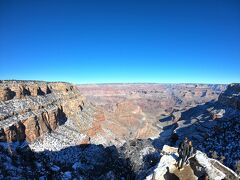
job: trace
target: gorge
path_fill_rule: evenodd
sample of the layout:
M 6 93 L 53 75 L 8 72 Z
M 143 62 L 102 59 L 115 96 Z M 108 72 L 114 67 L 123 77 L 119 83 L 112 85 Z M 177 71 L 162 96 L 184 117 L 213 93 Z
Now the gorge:
M 240 115 L 240 84 L 221 85 L 193 84 L 108 84 L 86 85 L 74 85 L 69 83 L 59 82 L 25 81 L 0 81 L 0 178 L 9 179 L 13 177 L 34 178 L 85 179 L 164 179 L 166 167 L 160 168 L 165 162 L 174 173 L 173 163 L 174 159 L 171 153 L 175 153 L 176 149 L 171 150 L 171 146 L 176 146 L 186 135 L 192 140 L 198 154 L 192 162 L 192 167 L 197 162 L 199 167 L 204 167 L 201 161 L 202 157 L 206 158 L 210 166 L 213 161 L 207 157 L 213 157 L 220 164 L 211 172 L 206 168 L 200 171 L 195 169 L 193 178 L 197 178 L 208 172 L 210 177 L 238 178 L 239 174 L 240 154 L 239 149 Z M 173 133 L 178 135 L 179 139 L 174 145 L 171 140 Z

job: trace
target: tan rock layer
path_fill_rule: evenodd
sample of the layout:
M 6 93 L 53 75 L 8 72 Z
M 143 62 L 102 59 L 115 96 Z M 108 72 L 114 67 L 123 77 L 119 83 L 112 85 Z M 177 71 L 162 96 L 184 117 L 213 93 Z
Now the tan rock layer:
M 105 121 L 105 116 L 103 112 L 101 111 L 96 111 L 94 115 L 94 123 L 93 121 L 92 126 L 89 130 L 88 128 L 87 135 L 87 136 L 91 137 L 96 135 L 98 133 L 102 131 L 102 121 Z
M 38 137 L 45 133 L 50 132 L 55 129 L 56 129 L 59 124 L 59 122 L 61 122 L 63 114 L 63 111 L 59 108 L 43 112 L 36 115 L 31 116 L 24 120 L 20 121 L 17 122 L 17 123 L 5 128 L 1 128 L 0 133 L 0 141 L 14 142 L 15 141 L 22 141 L 26 139 L 29 143 L 33 141 Z
M 50 132 L 65 122 L 67 118 L 71 118 L 78 121 L 80 127 L 81 125 L 81 119 L 79 119 L 79 113 L 83 110 L 84 106 L 84 98 L 80 95 L 78 90 L 73 85 L 66 83 L 54 83 L 32 82 L 16 82 L 9 81 L 5 82 L 0 82 L 0 141 L 7 142 L 21 141 L 26 140 L 29 142 L 33 142 L 37 138 L 45 133 Z M 78 128 L 86 130 L 90 129 L 83 126 Z M 92 124 L 89 122 L 83 122 L 86 124 Z M 21 100 L 22 97 L 25 100 Z M 85 118 L 84 121 L 88 121 Z M 40 98 L 38 97 L 43 96 Z
M 25 97 L 26 96 L 32 96 L 45 95 L 50 93 L 54 90 L 55 91 L 60 91 L 65 94 L 70 91 L 76 90 L 76 88 L 72 85 L 71 84 L 58 82 L 58 83 L 35 82 L 27 81 L 19 81 L 21 82 L 15 81 L 1 81 L 0 84 L 0 101 L 5 101 L 10 100 L 14 98 L 20 99 Z

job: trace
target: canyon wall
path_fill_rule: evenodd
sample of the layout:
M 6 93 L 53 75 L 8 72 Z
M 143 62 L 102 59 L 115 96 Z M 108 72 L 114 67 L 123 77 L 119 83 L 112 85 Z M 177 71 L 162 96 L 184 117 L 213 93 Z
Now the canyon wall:
M 32 142 L 45 133 L 49 133 L 54 130 L 59 126 L 64 124 L 68 119 L 72 119 L 80 132 L 87 134 L 93 130 L 99 128 L 98 120 L 103 120 L 100 111 L 94 111 L 96 110 L 93 105 L 86 102 L 84 97 L 79 92 L 73 84 L 59 82 L 51 83 L 32 81 L 0 81 L 0 141 L 5 142 L 11 142 L 28 140 L 28 142 Z M 95 118 L 97 122 L 94 122 Z
M 102 135 L 107 138 L 108 142 L 112 141 L 115 145 L 124 140 L 134 139 L 136 138 L 141 139 L 154 138 L 158 137 L 164 126 L 166 126 L 172 123 L 171 121 L 178 121 L 181 116 L 181 112 L 201 104 L 211 101 L 216 101 L 220 93 L 225 90 L 226 85 L 189 84 L 100 84 L 96 85 L 78 85 L 79 91 L 91 102 L 102 109 L 105 115 L 105 120 L 102 124 L 103 131 Z M 159 121 L 159 120 L 169 116 L 171 116 L 169 121 Z
M 227 91 L 225 91 L 220 95 L 218 101 L 219 99 L 219 102 L 227 106 L 229 106 L 237 109 L 240 110 L 240 84 L 230 84 L 226 90 Z
M 219 177 L 214 172 L 220 172 L 221 177 L 238 177 L 238 175 L 223 165 L 225 165 L 238 172 L 237 160 L 240 156 L 239 145 L 239 96 L 239 84 L 229 85 L 226 91 L 222 92 L 226 86 L 222 85 L 161 85 L 157 84 L 113 85 L 86 85 L 78 87 L 68 83 L 51 83 L 35 81 L 0 81 L 0 88 L 0 150 L 0 177 L 44 177 L 48 174 L 60 179 L 66 176 L 70 177 L 81 178 L 107 179 L 112 178 L 140 179 L 166 176 L 167 168 L 172 166 L 178 154 L 166 155 L 162 146 L 166 144 L 176 146 L 186 135 L 192 140 L 195 148 L 204 152 L 211 158 L 212 151 L 216 152 L 219 157 L 213 157 L 223 163 L 208 158 L 199 151 L 190 163 L 190 167 L 185 168 L 191 172 L 190 175 L 196 179 L 204 173 L 211 173 L 212 178 Z M 204 164 L 199 163 L 204 155 L 204 161 L 209 160 L 208 166 L 217 165 L 213 171 L 210 169 L 204 170 Z M 171 173 L 175 173 L 180 178 L 190 173 L 183 171 L 182 173 L 170 168 Z M 175 132 L 178 136 L 178 140 L 174 144 L 171 137 Z M 202 169 L 195 174 L 194 170 L 198 167 Z M 37 164 L 33 166 L 29 162 Z M 26 169 L 32 169 L 28 173 Z M 225 151 L 227 143 L 227 151 Z

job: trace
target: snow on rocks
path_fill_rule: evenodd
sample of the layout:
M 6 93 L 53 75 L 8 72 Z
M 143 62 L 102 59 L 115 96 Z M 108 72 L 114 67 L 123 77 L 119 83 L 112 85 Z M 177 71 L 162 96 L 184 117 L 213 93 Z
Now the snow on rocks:
M 210 161 L 210 159 L 206 156 L 207 155 L 199 151 L 197 151 L 195 157 L 199 164 L 205 168 L 205 170 L 207 173 L 210 179 L 220 180 L 225 178 L 226 175 L 215 167 L 214 166 Z
M 157 165 L 152 174 L 148 175 L 146 178 L 146 180 L 151 180 L 155 178 L 156 179 L 164 179 L 164 176 L 167 172 L 169 167 L 170 172 L 171 171 L 175 169 L 175 165 L 173 164 L 176 164 L 178 156 L 178 154 L 174 151 L 178 150 L 175 148 L 169 147 L 171 146 L 164 145 L 163 150 L 162 148 L 162 153 L 166 155 L 164 155 L 162 156 L 159 163 Z
M 68 119 L 65 123 L 65 124 L 60 126 L 54 131 L 50 133 L 45 134 L 40 138 L 36 140 L 36 141 L 29 145 L 33 151 L 34 150 L 36 152 L 41 152 L 46 150 L 51 151 L 58 151 L 62 149 L 70 146 L 74 146 L 80 144 L 81 141 L 85 138 L 86 138 L 86 135 L 80 133 L 76 128 L 78 128 L 76 127 L 71 119 Z
M 193 178 L 197 178 L 203 175 L 203 174 L 207 174 L 209 178 L 209 179 L 220 180 L 225 178 L 230 179 L 239 179 L 239 176 L 233 171 L 218 161 L 214 159 L 208 158 L 206 154 L 200 151 L 197 151 L 195 155 L 190 159 L 190 164 L 192 165 L 188 167 L 192 168 L 193 173 L 194 171 Z M 162 150 L 162 156 L 159 162 L 154 168 L 150 170 L 147 177 L 146 176 L 146 180 L 159 179 L 157 180 L 164 179 L 169 172 L 175 172 L 179 175 L 183 176 L 182 175 L 180 170 L 176 172 L 176 167 L 175 165 L 177 162 L 178 157 L 177 148 L 169 147 L 171 146 L 164 145 L 163 149 Z M 186 168 L 185 166 L 184 169 Z
M 240 146 L 239 141 L 240 135 L 239 137 L 240 127 L 240 120 L 237 116 L 237 118 L 234 118 L 226 120 L 224 119 L 223 121 L 219 122 L 217 126 L 213 128 L 208 138 L 204 141 L 200 147 L 200 151 L 201 150 L 205 152 L 210 156 L 216 159 L 220 160 L 227 166 L 234 170 L 236 170 L 236 163 L 240 158 Z
M 220 162 L 214 159 L 210 158 L 208 158 L 206 154 L 201 152 L 202 151 L 197 151 L 195 157 L 195 158 L 198 162 L 204 169 L 208 175 L 210 179 L 214 179 L 218 180 L 225 179 L 232 179 L 236 180 L 240 178 L 234 171 L 229 168 L 225 166 Z

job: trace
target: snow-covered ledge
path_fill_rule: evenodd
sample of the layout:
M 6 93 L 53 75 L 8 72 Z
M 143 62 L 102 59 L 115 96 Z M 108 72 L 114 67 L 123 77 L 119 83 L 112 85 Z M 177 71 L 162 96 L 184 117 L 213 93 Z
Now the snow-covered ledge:
M 206 154 L 200 151 L 196 151 L 196 153 L 193 157 L 193 160 L 195 160 L 201 168 L 200 169 L 202 175 L 204 171 L 207 175 L 208 175 L 209 179 L 220 180 L 225 178 L 230 179 L 236 180 L 240 179 L 240 177 L 233 171 L 229 168 L 223 165 L 223 164 L 216 160 L 211 158 L 208 158 Z M 154 179 L 159 180 L 164 180 L 164 175 L 168 172 L 166 171 L 175 172 L 173 171 L 176 170 L 177 157 L 178 158 L 177 148 L 169 147 L 171 146 L 164 145 L 163 149 L 162 150 L 162 156 L 158 164 L 151 171 L 146 178 L 146 180 L 150 180 Z M 197 167 L 195 170 L 199 171 Z
M 175 165 L 177 162 L 178 155 L 177 150 L 177 148 L 169 147 L 171 146 L 164 145 L 163 149 L 162 150 L 162 155 L 163 155 L 160 160 L 160 161 L 157 166 L 151 174 L 146 177 L 146 180 L 150 180 L 155 179 L 159 180 L 164 179 L 164 176 L 167 172 L 169 167 L 169 171 L 173 171 L 176 167 Z
M 201 151 L 197 151 L 195 157 L 195 158 L 201 166 L 203 166 L 210 179 L 221 180 L 227 177 L 227 178 L 234 179 L 238 180 L 240 178 L 234 171 L 229 168 L 225 166 L 220 162 L 214 159 L 210 158 L 208 158 L 206 154 L 202 153 Z

